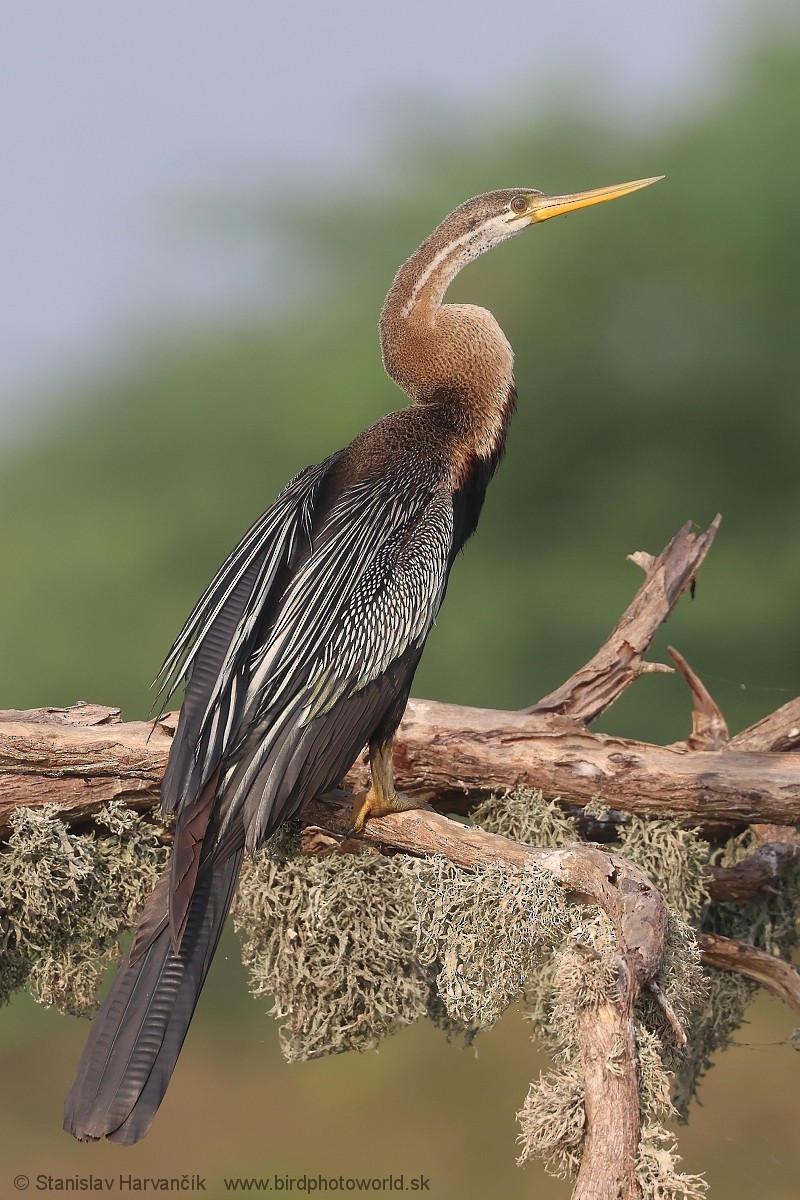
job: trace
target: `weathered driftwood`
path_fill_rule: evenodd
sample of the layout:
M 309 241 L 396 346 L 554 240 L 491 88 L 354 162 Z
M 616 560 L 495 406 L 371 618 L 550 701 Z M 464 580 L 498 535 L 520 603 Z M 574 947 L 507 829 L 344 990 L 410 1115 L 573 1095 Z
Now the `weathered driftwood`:
M 664 665 L 647 661 L 644 657 L 657 630 L 666 619 L 686 589 L 694 590 L 696 574 L 711 547 L 721 522 L 719 513 L 707 531 L 700 535 L 694 535 L 692 523 L 687 523 L 657 557 L 641 551 L 628 557 L 645 571 L 645 581 L 598 653 L 560 687 L 524 711 L 534 713 L 551 712 L 570 716 L 588 724 L 606 710 L 640 674 L 672 670 Z
M 468 828 L 433 811 L 417 810 L 368 821 L 363 836 L 383 846 L 418 853 L 443 855 L 460 867 L 477 868 L 489 862 L 520 868 L 533 864 L 547 871 L 572 893 L 599 905 L 610 917 L 617 932 L 617 996 L 603 1003 L 582 1009 L 577 1016 L 584 1074 L 586 1131 L 581 1165 L 572 1200 L 599 1200 L 635 1197 L 639 1194 L 635 1176 L 640 1130 L 640 1106 L 633 1017 L 634 1000 L 658 969 L 664 953 L 668 910 L 647 877 L 624 858 L 581 842 L 562 849 L 537 849 L 477 828 Z M 322 828 L 315 830 L 333 850 L 331 828 L 344 832 L 348 823 L 344 812 L 317 801 L 308 815 L 319 819 Z M 308 849 L 319 853 L 319 841 L 311 834 Z
M 441 805 L 462 808 L 464 797 L 526 786 L 581 806 L 599 794 L 608 805 L 627 813 L 677 818 L 699 828 L 707 824 L 765 822 L 791 825 L 800 821 L 800 758 L 793 755 L 757 753 L 726 749 L 693 752 L 594 733 L 568 717 L 494 711 L 417 700 L 410 702 L 396 739 L 396 774 L 400 788 Z
M 694 703 L 691 736 L 669 748 L 590 732 L 586 726 L 643 672 L 673 669 L 644 659 L 654 634 L 685 590 L 691 589 L 719 526 L 719 518 L 699 537 L 686 525 L 658 557 L 638 552 L 630 558 L 645 570 L 646 579 L 603 647 L 585 667 L 530 709 L 508 713 L 411 699 L 394 746 L 397 786 L 445 811 L 467 811 L 489 792 L 531 787 L 579 808 L 598 795 L 617 813 L 676 818 L 710 836 L 750 825 L 764 843 L 733 868 L 707 868 L 707 885 L 713 898 L 743 901 L 761 889 L 777 887 L 800 842 L 800 756 L 786 752 L 800 748 L 800 698 L 790 702 L 749 729 L 731 738 L 723 714 L 695 672 L 677 651 L 669 651 L 688 684 Z M 543 867 L 574 893 L 603 907 L 617 929 L 618 990 L 613 1000 L 581 1014 L 580 1029 L 585 1077 L 586 1135 L 584 1157 L 574 1196 L 578 1200 L 625 1200 L 639 1195 L 634 1173 L 639 1133 L 639 1104 L 631 1013 L 636 994 L 651 980 L 663 953 L 666 915 L 662 901 L 647 879 L 625 860 L 584 842 L 561 850 L 539 850 L 454 822 L 434 811 L 411 811 L 368 823 L 361 843 L 346 838 L 348 801 L 341 793 L 313 801 L 305 813 L 304 849 L 313 854 L 378 846 L 415 853 L 439 853 L 468 868 L 490 861 Z M 121 800 L 144 811 L 155 806 L 176 720 L 169 714 L 155 723 L 122 721 L 117 709 L 82 704 L 72 708 L 0 713 L 0 835 L 17 807 L 57 802 L 70 822 L 88 819 L 108 800 Z M 709 965 L 743 972 L 798 1007 L 798 972 L 787 963 L 728 939 L 700 935 L 703 958 Z M 359 791 L 366 783 L 366 767 L 359 761 L 348 776 L 349 785 Z
M 567 717 L 471 708 L 411 699 L 394 745 L 398 787 L 447 811 L 465 811 L 490 792 L 523 787 L 537 788 L 570 804 L 582 806 L 598 795 L 620 812 L 677 818 L 698 829 L 755 822 L 791 826 L 800 822 L 800 755 L 723 749 L 693 752 L 594 733 Z M 88 724 L 82 708 L 29 719 L 25 712 L 0 714 L 0 829 L 5 828 L 15 807 L 58 802 L 72 821 L 91 816 L 107 800 L 119 799 L 141 809 L 154 805 L 170 745 L 172 722 L 114 722 L 113 710 L 93 710 L 101 723 Z M 359 762 L 347 780 L 356 789 L 364 787 L 365 767 Z
M 800 822 L 800 756 L 778 753 L 800 744 L 800 698 L 730 740 L 723 716 L 698 677 L 676 650 L 670 652 L 687 680 L 694 700 L 693 733 L 687 742 L 669 748 L 590 732 L 585 726 L 644 671 L 669 668 L 646 662 L 644 656 L 656 631 L 688 587 L 693 590 L 696 574 L 720 526 L 718 516 L 706 532 L 696 536 L 687 524 L 657 557 L 640 552 L 630 557 L 645 570 L 645 580 L 606 642 L 588 664 L 530 710 L 506 712 L 411 700 L 396 739 L 395 763 L 399 786 L 445 810 L 464 811 L 489 792 L 529 785 L 579 807 L 598 795 L 620 812 L 676 817 L 702 830 L 746 823 L 792 826 Z M 168 716 L 153 726 L 140 722 L 121 724 L 118 710 L 86 705 L 70 709 L 0 713 L 0 831 L 16 806 L 59 802 L 75 820 L 90 815 L 109 799 L 122 799 L 143 809 L 155 801 L 175 721 Z M 356 788 L 364 787 L 364 767 L 358 764 L 348 780 Z
M 733 736 L 730 741 L 730 746 L 738 750 L 777 752 L 786 752 L 800 749 L 800 696 L 788 702 L 749 728 Z
M 727 867 L 707 865 L 705 869 L 705 881 L 710 898 L 715 901 L 745 902 L 764 890 L 776 891 L 783 875 L 798 852 L 797 847 L 786 841 L 764 843 L 735 865 Z M 320 824 L 307 823 L 301 831 L 303 852 L 321 857 L 334 853 L 376 852 L 374 846 L 352 837 L 340 836 L 349 822 L 351 802 L 349 793 L 339 792 L 328 794 L 315 805 L 308 807 L 305 812 L 306 821 L 319 820 Z M 415 852 L 413 847 L 397 846 L 387 841 L 387 847 Z M 332 828 L 339 829 L 339 835 L 332 834 Z M 416 853 L 426 852 L 420 846 Z
M 743 974 L 769 990 L 795 1011 L 800 1013 L 800 968 L 751 945 L 715 934 L 699 933 L 697 937 L 702 960 L 706 965 Z
M 784 873 L 797 854 L 797 846 L 788 841 L 765 841 L 737 864 L 729 867 L 707 866 L 705 870 L 707 889 L 712 900 L 743 903 L 765 890 L 775 891 Z M 785 827 L 771 827 L 781 829 Z
M 79 821 L 92 816 L 109 800 L 119 800 L 141 810 L 151 808 L 158 802 L 159 788 L 172 736 L 169 727 L 145 722 L 121 723 L 118 710 L 95 705 L 78 705 L 71 708 L 0 713 L 0 830 L 6 829 L 12 812 L 19 806 L 37 807 L 50 802 L 60 804 L 68 821 Z
M 668 652 L 687 682 L 693 700 L 692 723 L 692 731 L 689 737 L 677 747 L 692 750 L 711 750 L 723 748 L 730 742 L 730 738 L 727 723 L 719 707 L 704 684 L 684 657 L 674 648 L 670 646 Z

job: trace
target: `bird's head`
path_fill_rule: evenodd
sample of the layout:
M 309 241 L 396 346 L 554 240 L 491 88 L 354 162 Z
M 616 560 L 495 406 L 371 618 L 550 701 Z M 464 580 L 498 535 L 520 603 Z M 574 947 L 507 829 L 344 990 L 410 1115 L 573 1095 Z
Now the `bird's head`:
M 384 308 L 384 318 L 395 310 L 404 318 L 409 316 L 421 300 L 428 312 L 439 304 L 450 281 L 467 263 L 531 225 L 587 207 L 620 197 L 658 181 L 663 175 L 585 191 L 559 195 L 546 195 L 535 189 L 515 188 L 492 191 L 467 200 L 447 216 L 398 272 Z
M 448 253 L 460 246 L 467 250 L 467 257 L 475 257 L 531 225 L 587 207 L 618 198 L 660 180 L 662 175 L 589 190 L 559 195 L 546 195 L 535 189 L 515 188 L 498 190 L 481 195 L 464 202 L 441 224 L 447 231 L 446 247 Z
M 398 271 L 383 307 L 380 324 L 383 359 L 388 374 L 413 398 L 435 390 L 458 374 L 462 377 L 474 372 L 479 359 L 501 363 L 503 379 L 511 373 L 511 349 L 493 317 L 485 310 L 466 305 L 441 305 L 450 281 L 469 262 L 533 224 L 626 195 L 664 177 L 660 176 L 563 195 L 546 195 L 535 189 L 515 188 L 492 191 L 466 201 L 446 217 Z

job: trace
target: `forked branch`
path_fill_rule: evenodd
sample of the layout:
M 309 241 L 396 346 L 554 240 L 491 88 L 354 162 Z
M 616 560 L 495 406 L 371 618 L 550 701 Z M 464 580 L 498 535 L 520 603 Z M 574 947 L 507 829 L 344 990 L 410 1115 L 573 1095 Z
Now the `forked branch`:
M 676 818 L 710 838 L 751 825 L 764 844 L 734 868 L 708 868 L 707 881 L 712 898 L 742 901 L 762 889 L 774 889 L 797 851 L 800 816 L 800 755 L 784 752 L 800 748 L 800 698 L 731 738 L 720 710 L 690 665 L 673 651 L 694 698 L 693 735 L 681 745 L 666 747 L 592 733 L 586 726 L 644 671 L 671 669 L 644 659 L 654 634 L 695 579 L 719 526 L 719 518 L 700 536 L 686 526 L 657 558 L 641 553 L 630 557 L 645 570 L 646 579 L 603 647 L 583 669 L 529 710 L 506 712 L 411 700 L 394 742 L 397 786 L 444 811 L 468 811 L 488 794 L 530 787 L 577 809 L 599 795 L 621 821 L 628 814 Z M 657 970 L 664 951 L 666 909 L 647 877 L 622 858 L 583 843 L 557 850 L 538 849 L 449 820 L 436 811 L 413 811 L 366 823 L 365 841 L 387 849 L 443 855 L 464 868 L 496 861 L 519 867 L 532 862 L 551 873 L 567 889 L 609 913 L 617 933 L 618 987 L 612 1000 L 578 1015 L 585 1077 L 586 1147 L 574 1197 L 578 1200 L 624 1200 L 638 1196 L 635 1171 L 639 1132 L 639 1099 L 632 1026 L 633 1001 Z M 68 821 L 84 821 L 110 800 L 121 800 L 143 811 L 154 808 L 176 722 L 170 714 L 156 723 L 121 722 L 119 710 L 80 704 L 72 708 L 0 713 L 0 834 L 18 807 L 58 803 Z M 740 943 L 701 934 L 703 960 L 716 967 L 740 971 L 773 990 L 794 1007 L 800 1005 L 799 975 L 790 965 Z M 315 801 L 305 812 L 304 848 L 315 854 L 356 848 L 345 840 L 348 802 L 340 795 Z M 364 787 L 366 767 L 358 762 L 347 779 L 355 790 Z
M 467 812 L 488 794 L 525 787 L 538 789 L 568 805 L 581 807 L 598 795 L 618 812 L 676 818 L 703 832 L 757 822 L 788 826 L 800 824 L 800 755 L 726 748 L 694 752 L 593 733 L 569 718 L 473 708 L 411 699 L 395 741 L 395 769 L 399 788 L 446 811 Z M 115 723 L 113 710 L 100 710 L 102 724 L 86 724 L 82 707 L 30 720 L 26 712 L 0 713 L 0 830 L 7 827 L 15 807 L 59 803 L 69 820 L 85 820 L 110 800 L 122 800 L 141 810 L 155 806 L 174 726 L 167 719 L 154 726 L 140 722 Z M 347 778 L 356 791 L 365 786 L 366 768 L 359 762 Z
M 707 531 L 699 535 L 694 535 L 692 522 L 687 523 L 657 557 L 640 551 L 628 557 L 645 571 L 646 578 L 605 643 L 591 660 L 557 689 L 523 712 L 533 713 L 559 713 L 589 723 L 605 711 L 641 673 L 672 670 L 663 664 L 648 662 L 644 657 L 658 628 L 667 618 L 686 589 L 694 591 L 696 574 L 712 545 L 721 522 L 719 513 Z
M 462 868 L 477 868 L 492 861 L 520 869 L 531 863 L 553 875 L 570 892 L 604 909 L 617 931 L 617 995 L 611 1000 L 579 1010 L 578 1025 L 584 1074 L 585 1135 L 581 1164 L 572 1200 L 630 1200 L 639 1196 L 636 1169 L 641 1123 L 633 1016 L 634 1001 L 659 968 L 666 947 L 667 909 L 660 895 L 642 872 L 619 856 L 580 842 L 562 849 L 537 849 L 480 829 L 466 827 L 435 812 L 415 810 L 368 821 L 363 836 L 382 847 L 445 857 Z M 317 802 L 307 816 L 319 820 L 327 838 L 346 832 L 348 812 Z

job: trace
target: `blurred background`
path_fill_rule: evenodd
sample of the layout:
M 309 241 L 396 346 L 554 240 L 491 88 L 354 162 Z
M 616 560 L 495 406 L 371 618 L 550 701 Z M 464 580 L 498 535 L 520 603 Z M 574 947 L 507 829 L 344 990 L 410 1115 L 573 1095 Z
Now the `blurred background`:
M 64 704 L 80 699 L 120 705 L 128 719 L 147 714 L 150 681 L 189 609 L 235 541 L 295 471 L 339 446 L 402 399 L 382 373 L 375 324 L 395 268 L 456 203 L 486 189 L 521 184 L 559 192 L 663 173 L 667 180 L 643 194 L 540 228 L 487 256 L 460 277 L 449 296 L 491 307 L 516 349 L 520 408 L 476 538 L 459 564 L 415 685 L 416 695 L 504 708 L 529 704 L 556 686 L 598 648 L 641 580 L 627 553 L 659 550 L 686 521 L 725 520 L 692 602 L 684 600 L 655 648 L 676 644 L 708 684 L 735 732 L 798 694 L 797 610 L 800 587 L 800 409 L 798 405 L 800 16 L 789 0 L 676 0 L 664 6 L 572 0 L 557 6 L 514 0 L 493 8 L 478 0 L 279 6 L 254 1 L 18 3 L 0 15 L 0 110 L 4 166 L 0 203 L 0 562 L 0 708 Z M 541 1063 L 516 1012 L 478 1042 L 478 1057 L 450 1046 L 432 1028 L 410 1028 L 373 1054 L 286 1067 L 264 1002 L 250 999 L 232 935 L 213 972 L 168 1096 L 146 1141 L 134 1149 L 76 1146 L 60 1130 L 61 1106 L 87 1026 L 17 999 L 0 1019 L 2 1170 L 14 1174 L 206 1174 L 212 1195 L 224 1174 L 428 1175 L 431 1197 L 567 1197 L 569 1185 L 514 1166 L 515 1113 Z M 766 999 L 703 1085 L 702 1102 L 680 1139 L 687 1170 L 705 1170 L 718 1197 L 797 1197 L 798 1059 L 781 1043 L 795 1022 Z M 678 678 L 644 677 L 600 723 L 605 730 L 666 742 L 688 734 L 690 703 Z

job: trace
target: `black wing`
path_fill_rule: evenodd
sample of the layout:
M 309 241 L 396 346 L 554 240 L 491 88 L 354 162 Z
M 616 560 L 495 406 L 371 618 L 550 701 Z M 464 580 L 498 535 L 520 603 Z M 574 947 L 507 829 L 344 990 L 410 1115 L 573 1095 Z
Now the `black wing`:
M 236 711 L 246 665 L 265 615 L 275 606 L 275 593 L 283 576 L 310 541 L 314 509 L 323 481 L 339 457 L 340 452 L 296 475 L 228 557 L 193 610 L 167 656 L 155 683 L 160 685 L 159 697 L 164 707 L 184 679 L 189 678 L 160 798 L 166 811 L 178 810 L 187 797 L 199 792 L 215 772 L 227 745 L 230 723 Z
M 135 1142 L 145 1134 L 167 1088 L 232 899 L 245 842 L 251 850 L 306 799 L 337 782 L 361 748 L 379 729 L 391 733 L 400 717 L 424 642 L 444 594 L 453 545 L 453 508 L 449 493 L 415 480 L 371 479 L 346 490 L 329 514 L 319 513 L 320 488 L 334 459 L 299 475 L 231 555 L 194 611 L 165 664 L 166 688 L 184 670 L 191 672 L 165 787 L 165 803 L 179 812 L 170 878 L 163 877 L 147 904 L 133 946 L 96 1017 L 65 1108 L 65 1127 L 77 1137 Z
M 173 678 L 180 665 L 192 672 L 163 787 L 164 806 L 179 813 L 172 864 L 170 915 L 174 945 L 179 945 L 201 861 L 210 854 L 217 860 L 237 851 L 245 840 L 251 853 L 309 798 L 338 782 L 360 750 L 390 713 L 399 720 L 424 643 L 444 594 L 453 542 L 453 510 L 451 496 L 420 470 L 372 474 L 346 488 L 328 512 L 320 511 L 321 486 L 338 456 L 297 476 L 232 554 L 193 613 L 166 662 L 162 675 Z M 213 817 L 213 838 L 206 837 Z
M 243 818 L 248 849 L 255 850 L 270 832 L 316 792 L 336 783 L 391 710 L 404 705 L 421 651 L 444 595 L 453 540 L 453 509 L 450 495 L 444 489 L 395 477 L 366 478 L 345 491 L 314 538 L 313 550 L 289 582 L 267 634 L 248 663 L 248 684 L 239 722 L 232 731 L 236 747 L 221 786 L 228 799 L 226 825 Z

